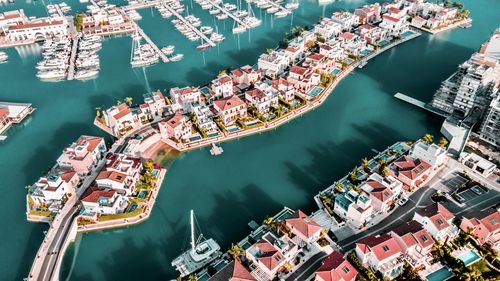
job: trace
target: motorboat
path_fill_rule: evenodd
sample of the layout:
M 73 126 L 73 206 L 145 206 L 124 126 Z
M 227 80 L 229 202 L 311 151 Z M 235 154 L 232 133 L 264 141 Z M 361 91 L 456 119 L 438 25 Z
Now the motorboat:
M 212 8 L 214 9 L 209 10 L 209 14 L 214 15 L 221 13 L 219 12 L 221 11 L 217 8 Z
M 235 27 L 232 30 L 233 34 L 238 34 L 242 33 L 246 31 L 246 28 L 243 26 L 239 25 Z
M 285 6 L 285 8 L 290 9 L 288 10 L 293 10 L 298 8 L 299 7 L 299 3 L 297 2 L 289 2 L 291 3 L 287 3 Z
M 273 14 L 279 11 L 279 8 L 277 7 L 271 7 L 267 9 L 266 12 L 272 14 Z
M 88 70 L 80 70 L 76 71 L 75 76 L 74 74 L 74 79 L 80 80 L 84 80 L 96 77 L 98 75 L 99 71 L 95 69 L 92 69 Z
M 7 62 L 8 58 L 8 56 L 5 52 L 1 51 L 0 52 L 0 63 L 4 63 Z
M 286 17 L 289 13 L 288 11 L 284 10 L 280 11 L 279 11 L 275 13 L 275 16 L 278 18 Z
M 168 59 L 173 62 L 174 62 L 182 60 L 184 56 L 183 54 L 176 54 L 172 56 Z
M 204 43 L 199 45 L 195 48 L 198 50 L 205 50 L 211 47 L 211 45 L 207 43 Z
M 206 35 L 211 34 L 213 32 L 213 28 L 209 26 L 202 26 L 200 29 L 201 32 Z
M 219 20 L 223 20 L 228 18 L 228 15 L 226 13 L 223 13 L 216 15 L 216 18 Z
M 173 53 L 175 49 L 175 46 L 171 45 L 167 45 L 169 46 L 166 46 L 162 48 L 161 49 L 162 53 L 166 55 L 169 55 Z
M 234 16 L 239 18 L 243 18 L 247 16 L 248 16 L 248 12 L 244 10 L 239 10 L 235 12 L 234 11 Z
M 222 42 L 225 38 L 222 34 L 216 33 L 212 33 L 210 37 L 210 41 L 211 40 L 215 42 Z
M 48 80 L 61 80 L 65 78 L 66 78 L 67 73 L 63 70 L 49 70 L 47 71 L 40 71 L 37 73 L 37 77 L 41 79 Z

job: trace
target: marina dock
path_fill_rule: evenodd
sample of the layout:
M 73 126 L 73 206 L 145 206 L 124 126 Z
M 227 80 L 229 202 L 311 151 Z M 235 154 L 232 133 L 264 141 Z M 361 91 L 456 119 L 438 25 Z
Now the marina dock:
M 227 9 L 211 0 L 205 0 L 208 2 L 214 7 L 221 11 L 223 13 L 227 15 L 240 25 L 248 29 L 251 27 L 249 26 L 233 14 L 227 10 Z
M 153 49 L 158 55 L 164 63 L 171 61 L 167 58 L 167 57 L 160 49 L 147 35 L 136 23 L 135 25 L 138 32 L 141 36 Z
M 175 16 L 187 26 L 201 38 L 212 47 L 216 47 L 216 43 L 211 40 L 197 28 L 195 27 L 181 15 L 174 10 L 171 6 L 164 4 L 163 6 L 171 13 Z
M 71 53 L 69 63 L 68 74 L 67 78 L 68 80 L 72 80 L 74 79 L 75 69 L 75 64 L 78 47 L 79 37 L 76 37 L 73 39 Z
M 152 7 L 158 4 L 163 4 L 171 1 L 161 0 L 154 0 L 156 1 L 138 2 L 140 3 L 131 4 L 121 7 L 124 11 L 134 10 L 147 8 Z
M 266 1 L 274 7 L 277 8 L 281 11 L 286 12 L 288 14 L 292 13 L 290 12 L 292 11 L 284 7 L 273 1 L 268 1 L 270 0 Z

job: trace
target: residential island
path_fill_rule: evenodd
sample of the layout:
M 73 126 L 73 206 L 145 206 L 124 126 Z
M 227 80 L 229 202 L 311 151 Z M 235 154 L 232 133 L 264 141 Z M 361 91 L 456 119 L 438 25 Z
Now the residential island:
M 65 250 L 79 233 L 125 226 L 142 222 L 149 217 L 167 170 L 149 159 L 162 147 L 181 152 L 212 145 L 212 155 L 222 153 L 219 143 L 273 129 L 321 105 L 341 80 L 357 68 L 361 68 L 372 58 L 390 48 L 419 36 L 419 29 L 435 33 L 459 26 L 466 27 L 470 22 L 467 10 L 458 3 L 429 3 L 422 1 L 399 0 L 391 3 L 365 5 L 352 12 L 340 11 L 322 19 L 310 29 L 295 27 L 279 46 L 261 55 L 255 65 L 221 71 L 210 84 L 200 87 L 190 86 L 145 94 L 143 102 L 136 105 L 130 97 L 108 109 L 98 110 L 94 124 L 117 139 L 112 145 L 106 145 L 103 137 L 83 135 L 63 150 L 55 165 L 35 183 L 27 187 L 26 210 L 28 220 L 51 224 L 32 266 L 28 280 L 57 280 Z M 430 281 L 481 277 L 485 280 L 497 280 L 499 264 L 496 256 L 500 246 L 498 221 L 500 217 L 499 209 L 493 209 L 499 198 L 497 159 L 486 159 L 490 152 L 479 153 L 468 141 L 472 130 L 471 125 L 465 139 L 457 149 L 452 137 L 442 138 L 435 145 L 430 134 L 414 142 L 398 142 L 370 159 L 363 159 L 361 165 L 314 197 L 318 210 L 309 215 L 300 210 L 284 209 L 261 224 L 251 223 L 252 234 L 232 246 L 227 253 L 222 253 L 216 241 L 195 236 L 194 212 L 191 213 L 191 248 L 171 263 L 179 270 L 180 278 L 203 280 L 366 280 L 398 279 Z M 498 31 L 479 52 L 494 75 L 487 82 L 487 93 L 481 86 L 475 90 L 484 97 L 482 111 L 474 122 L 484 122 L 480 134 L 489 136 L 470 140 L 488 142 L 482 151 L 498 151 L 494 128 L 499 82 Z M 465 198 L 482 198 L 479 202 L 468 206 Z M 444 126 L 456 115 L 450 114 Z

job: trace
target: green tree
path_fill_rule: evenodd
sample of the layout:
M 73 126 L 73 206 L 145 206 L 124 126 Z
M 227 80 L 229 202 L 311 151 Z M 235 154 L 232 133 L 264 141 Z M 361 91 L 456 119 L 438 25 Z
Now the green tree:
M 132 106 L 133 98 L 131 97 L 126 97 L 124 100 L 127 105 Z
M 426 133 L 422 138 L 423 141 L 429 144 L 433 142 L 434 137 L 430 134 Z
M 236 261 L 241 262 L 241 257 L 244 251 L 242 247 L 236 244 L 233 244 L 232 242 L 231 247 L 228 252 L 233 258 Z
M 365 171 L 368 170 L 368 165 L 369 163 L 367 158 L 363 158 L 361 161 L 362 166 Z
M 448 141 L 445 137 L 441 137 L 439 141 L 438 146 L 441 146 L 439 147 L 445 148 L 447 146 L 448 142 Z
M 355 182 L 357 179 L 357 175 L 358 167 L 356 166 L 354 166 L 353 170 L 350 175 L 350 178 L 352 182 Z
M 195 275 L 194 274 L 190 274 L 188 278 L 189 281 L 197 281 L 197 279 Z

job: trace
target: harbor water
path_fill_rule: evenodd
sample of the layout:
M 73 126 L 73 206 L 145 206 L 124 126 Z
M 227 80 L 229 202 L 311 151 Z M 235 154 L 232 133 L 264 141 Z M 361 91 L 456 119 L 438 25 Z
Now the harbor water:
M 225 153 L 216 157 L 211 156 L 208 147 L 181 155 L 170 166 L 150 219 L 142 224 L 128 228 L 90 233 L 81 236 L 66 254 L 60 280 L 169 280 L 178 276 L 169 263 L 188 245 L 188 212 L 194 209 L 205 235 L 216 239 L 224 249 L 250 231 L 247 223 L 251 220 L 262 221 L 266 215 L 273 215 L 284 205 L 310 212 L 314 207 L 312 196 L 360 163 L 361 158 L 373 156 L 372 149 L 381 150 L 398 140 L 413 140 L 428 132 L 438 136 L 442 119 L 394 98 L 395 93 L 400 92 L 427 102 L 441 83 L 489 37 L 490 33 L 499 26 L 500 2 L 496 0 L 463 0 L 465 7 L 470 10 L 474 25 L 468 29 L 457 29 L 433 36 L 426 34 L 396 47 L 371 60 L 363 69 L 358 69 L 342 81 L 323 106 L 270 132 L 222 144 Z M 214 25 L 227 39 L 219 46 L 202 52 L 195 49 L 197 44 L 190 42 L 174 29 L 173 25 L 151 9 L 140 10 L 143 19 L 137 22 L 158 46 L 176 45 L 176 52 L 185 54 L 183 61 L 132 69 L 129 64 L 131 44 L 131 37 L 106 38 L 100 51 L 101 69 L 97 79 L 88 81 L 42 82 L 37 79 L 35 65 L 41 58 L 40 48 L 32 46 L 8 49 L 9 62 L 0 66 L 0 101 L 30 102 L 38 109 L 26 122 L 9 130 L 7 141 L 0 142 L 0 183 L 1 201 L 0 280 L 20 280 L 26 276 L 48 225 L 27 222 L 25 212 L 25 186 L 34 182 L 54 164 L 62 149 L 82 134 L 106 135 L 91 124 L 97 108 L 106 108 L 129 96 L 139 103 L 143 94 L 152 90 L 181 86 L 206 84 L 221 70 L 242 65 L 255 63 L 259 54 L 274 46 L 293 25 L 312 25 L 321 16 L 329 16 L 333 11 L 352 8 L 375 1 L 339 1 L 323 6 L 314 1 L 300 1 L 300 6 L 292 16 L 275 20 L 254 7 L 255 14 L 263 19 L 262 26 L 240 35 L 232 35 L 232 21 L 216 22 L 195 3 L 185 0 L 184 4 L 206 24 Z M 0 6 L 0 12 L 22 8 L 28 16 L 45 16 L 44 4 L 51 2 L 18 0 L 13 4 Z M 68 2 L 76 11 L 82 11 L 87 4 Z

